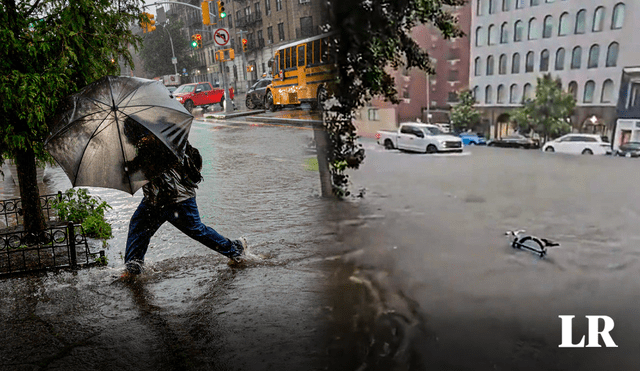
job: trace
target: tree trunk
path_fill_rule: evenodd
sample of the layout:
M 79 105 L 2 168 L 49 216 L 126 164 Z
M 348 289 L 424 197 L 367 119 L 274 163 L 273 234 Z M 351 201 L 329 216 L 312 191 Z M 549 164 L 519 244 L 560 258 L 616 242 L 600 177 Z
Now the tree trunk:
M 322 197 L 333 197 L 333 193 L 331 175 L 328 160 L 327 160 L 330 149 L 330 141 L 326 130 L 320 126 L 316 126 L 314 129 L 314 138 L 316 145 L 316 150 L 321 186 L 321 193 Z
M 24 150 L 20 150 L 16 152 L 16 159 L 17 173 L 21 198 L 22 208 L 24 215 L 24 227 L 26 231 L 36 232 L 44 229 L 45 223 L 40 202 L 35 155 L 31 146 Z

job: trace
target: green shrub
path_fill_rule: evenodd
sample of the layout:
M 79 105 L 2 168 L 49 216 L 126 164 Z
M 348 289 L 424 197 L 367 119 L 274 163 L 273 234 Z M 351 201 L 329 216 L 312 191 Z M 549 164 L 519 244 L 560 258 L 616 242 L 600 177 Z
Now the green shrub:
M 62 220 L 71 221 L 82 224 L 85 234 L 90 237 L 103 239 L 107 239 L 112 237 L 111 225 L 105 221 L 104 214 L 106 209 L 111 209 L 113 208 L 97 196 L 90 196 L 85 188 L 67 190 L 61 197 L 52 202 L 52 208 L 57 211 L 58 217 Z

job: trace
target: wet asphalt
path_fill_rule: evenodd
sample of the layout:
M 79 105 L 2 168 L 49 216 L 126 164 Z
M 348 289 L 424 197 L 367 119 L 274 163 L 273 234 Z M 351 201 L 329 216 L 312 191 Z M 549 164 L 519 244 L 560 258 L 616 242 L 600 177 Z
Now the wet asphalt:
M 637 160 L 608 157 L 547 154 L 537 151 L 471 147 L 459 155 L 427 155 L 384 150 L 371 139 L 361 139 L 368 155 L 361 169 L 351 173 L 351 190 L 365 195 L 338 202 L 320 199 L 318 175 L 305 148 L 312 135 L 310 127 L 264 124 L 237 119 L 225 121 L 197 120 L 189 138 L 205 157 L 204 178 L 196 196 L 203 221 L 227 237 L 246 235 L 259 259 L 245 268 L 230 268 L 224 259 L 166 224 L 154 237 L 147 258 L 147 272 L 133 284 L 119 281 L 128 221 L 141 197 L 103 189 L 89 189 L 115 207 L 107 216 L 115 231 L 107 249 L 108 267 L 48 274 L 0 280 L 0 337 L 0 370 L 569 370 L 637 369 L 640 364 L 638 314 L 638 231 Z M 575 315 L 574 339 L 586 334 L 585 314 L 608 315 L 616 321 L 612 336 L 619 348 L 560 349 L 560 314 Z M 561 243 L 544 258 L 510 247 L 504 231 L 520 229 Z M 59 170 L 47 169 L 43 194 L 71 186 Z M 1 192 L 11 196 L 12 184 L 4 180 Z
M 90 193 L 100 197 L 114 207 L 106 215 L 115 232 L 106 249 L 108 267 L 42 274 L 0 280 L 0 339 L 0 370 L 309 370 L 325 368 L 327 355 L 324 347 L 326 318 L 331 312 L 326 304 L 325 283 L 333 273 L 333 261 L 325 259 L 335 247 L 333 203 L 320 198 L 318 176 L 305 150 L 312 132 L 307 128 L 194 120 L 189 140 L 200 150 L 204 160 L 203 175 L 205 179 L 198 189 L 197 199 L 202 221 L 227 237 L 246 236 L 256 259 L 243 268 L 231 268 L 224 257 L 191 240 L 169 224 L 164 225 L 153 238 L 147 255 L 145 273 L 132 284 L 117 279 L 123 270 L 123 256 L 129 219 L 143 196 L 141 191 L 133 196 L 114 190 L 89 188 Z M 41 193 L 46 194 L 69 188 L 71 184 L 59 168 L 47 168 Z M 5 198 L 15 197 L 16 190 L 9 176 L 1 185 Z

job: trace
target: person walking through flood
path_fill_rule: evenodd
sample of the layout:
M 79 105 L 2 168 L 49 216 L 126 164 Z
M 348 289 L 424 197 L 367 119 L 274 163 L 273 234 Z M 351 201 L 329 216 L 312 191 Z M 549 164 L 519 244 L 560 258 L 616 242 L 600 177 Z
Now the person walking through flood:
M 167 221 L 188 236 L 230 259 L 230 264 L 235 265 L 242 264 L 246 258 L 247 242 L 245 237 L 234 240 L 225 238 L 212 228 L 202 223 L 196 201 L 197 184 L 202 180 L 200 173 L 202 162 L 199 152 L 187 142 L 183 160 L 179 161 L 154 135 L 137 125 L 129 125 L 125 125 L 125 136 L 136 144 L 138 151 L 136 158 L 127 164 L 128 172 L 134 172 L 140 169 L 150 181 L 142 187 L 144 196 L 137 209 L 131 217 L 126 245 L 125 258 L 126 269 L 123 278 L 132 277 L 141 273 L 151 237 Z M 158 164 L 171 163 L 171 169 L 160 172 L 156 169 Z

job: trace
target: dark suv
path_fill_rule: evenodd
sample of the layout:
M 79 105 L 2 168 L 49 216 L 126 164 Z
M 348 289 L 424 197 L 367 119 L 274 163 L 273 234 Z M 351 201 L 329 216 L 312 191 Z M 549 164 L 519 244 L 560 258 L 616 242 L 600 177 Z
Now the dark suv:
M 249 109 L 253 109 L 264 106 L 264 99 L 266 88 L 271 83 L 272 79 L 270 78 L 263 78 L 255 83 L 249 90 L 246 95 L 246 107 Z

